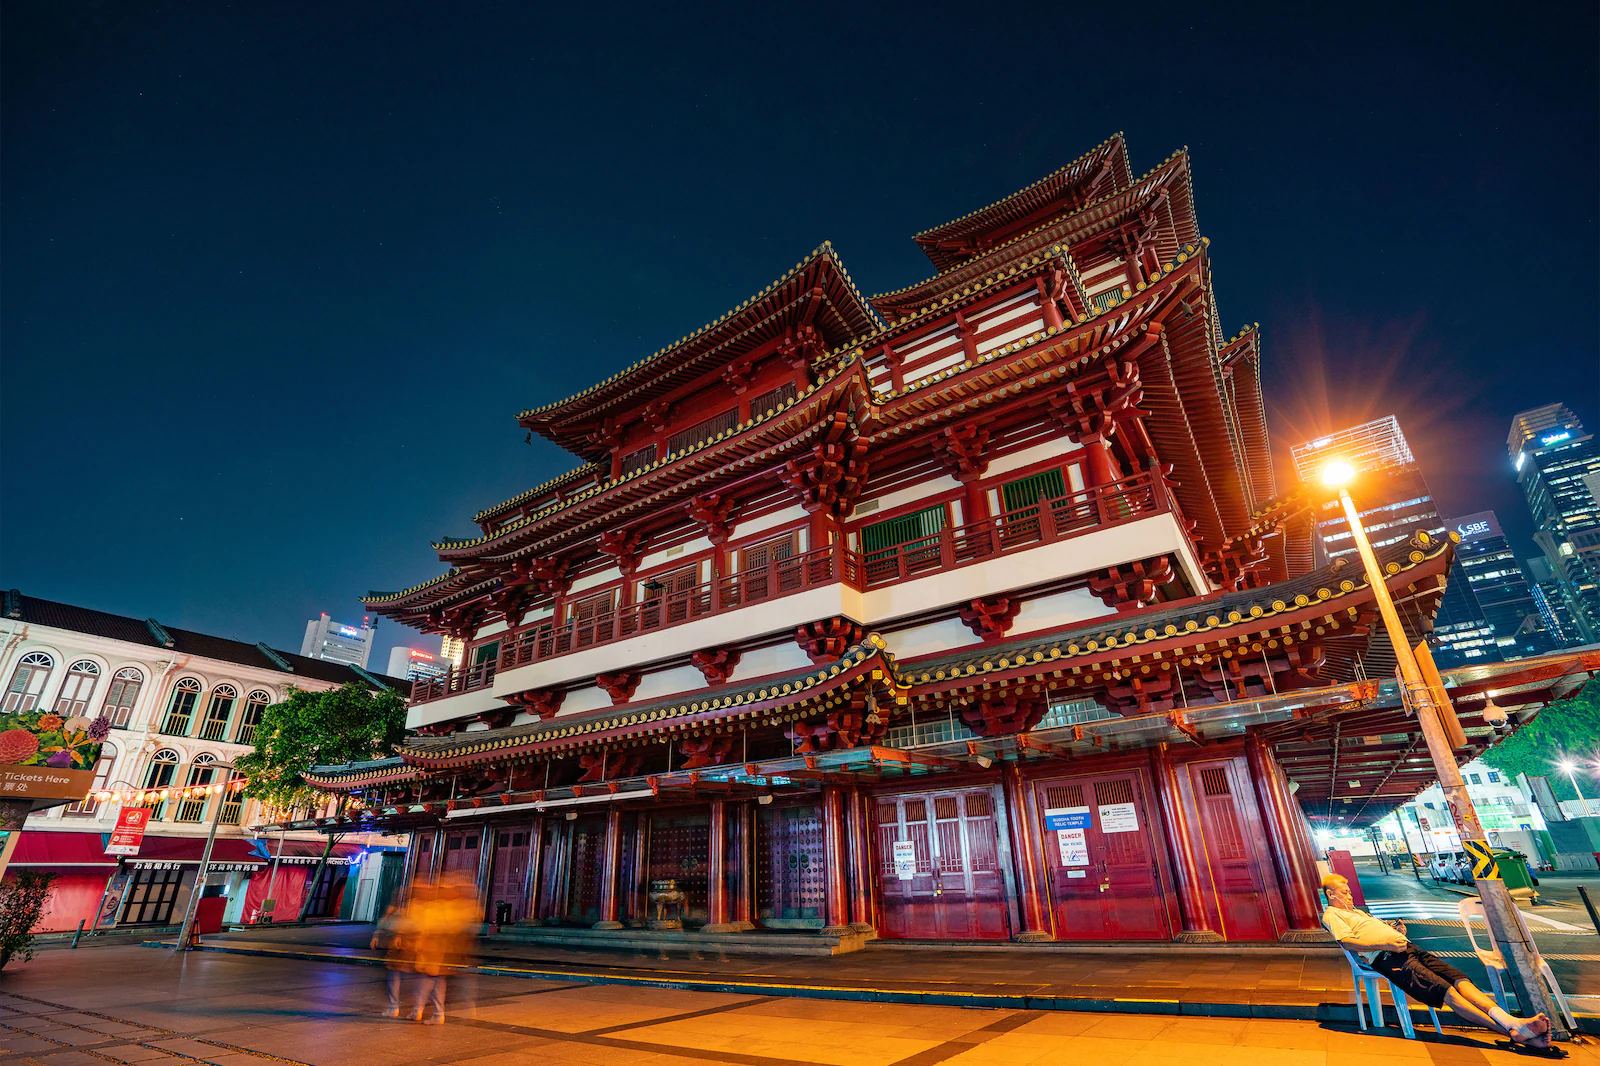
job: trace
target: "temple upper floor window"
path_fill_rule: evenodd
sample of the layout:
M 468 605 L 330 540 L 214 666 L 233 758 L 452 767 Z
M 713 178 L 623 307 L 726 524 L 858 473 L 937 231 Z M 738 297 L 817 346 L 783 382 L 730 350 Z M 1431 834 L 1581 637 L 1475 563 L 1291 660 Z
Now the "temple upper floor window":
M 644 468 L 654 461 L 656 457 L 656 448 L 655 444 L 650 444 L 623 455 L 619 461 L 618 476 L 623 478 L 636 471 Z
M 732 430 L 739 424 L 738 407 L 713 416 L 685 429 L 673 434 L 668 438 L 667 451 L 669 455 L 679 453 L 689 449 L 722 433 Z

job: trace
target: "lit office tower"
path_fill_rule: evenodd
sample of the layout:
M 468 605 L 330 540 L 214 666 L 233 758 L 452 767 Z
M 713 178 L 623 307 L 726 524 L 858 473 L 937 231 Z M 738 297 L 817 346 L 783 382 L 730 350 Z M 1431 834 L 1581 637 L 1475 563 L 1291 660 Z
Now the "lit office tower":
M 1314 481 L 1322 464 L 1335 456 L 1353 464 L 1362 474 L 1361 483 L 1353 494 L 1362 508 L 1358 513 L 1375 549 L 1401 541 L 1420 529 L 1441 535 L 1445 527 L 1427 485 L 1394 415 L 1373 421 L 1294 446 L 1290 451 L 1301 481 Z M 1316 523 L 1328 558 L 1355 554 L 1357 550 L 1337 499 L 1324 505 Z
M 1565 404 L 1556 403 L 1519 413 L 1513 419 L 1507 447 L 1535 523 L 1534 537 L 1568 599 L 1582 640 L 1590 642 L 1600 639 L 1600 510 L 1594 491 L 1600 479 L 1600 445 Z
M 334 621 L 324 612 L 319 618 L 308 621 L 301 652 L 304 656 L 366 668 L 369 661 L 375 627 L 368 618 L 363 618 L 362 625 L 357 627 Z
M 442 676 L 449 671 L 450 662 L 442 656 L 419 649 L 406 647 L 396 647 L 391 650 L 387 673 L 392 677 L 401 677 L 413 682 Z
M 1548 560 L 1541 555 L 1523 560 L 1523 568 L 1528 577 L 1530 592 L 1543 620 L 1546 631 L 1553 643 L 1558 647 L 1572 646 L 1584 643 L 1583 634 L 1576 621 L 1571 598 L 1563 582 L 1557 577 Z
M 1444 602 L 1435 623 L 1434 637 L 1440 652 L 1435 656 L 1441 665 L 1519 658 L 1546 653 L 1558 643 L 1549 633 L 1522 568 L 1509 545 L 1494 513 L 1488 510 L 1448 521 L 1447 528 L 1461 537 L 1452 571 Z M 1451 602 L 1457 588 L 1471 601 L 1462 614 L 1460 602 Z

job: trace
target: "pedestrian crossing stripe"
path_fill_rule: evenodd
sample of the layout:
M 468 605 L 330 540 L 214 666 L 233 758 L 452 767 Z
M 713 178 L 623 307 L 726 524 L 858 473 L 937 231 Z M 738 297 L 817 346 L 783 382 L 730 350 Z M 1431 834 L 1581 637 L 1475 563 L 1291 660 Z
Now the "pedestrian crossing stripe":
M 1500 879 L 1500 875 L 1488 843 L 1484 841 L 1465 839 L 1461 841 L 1463 849 L 1473 858 L 1473 880 Z
M 1591 962 L 1600 961 L 1600 955 L 1589 954 L 1553 953 L 1540 952 L 1539 957 L 1545 960 Z M 1443 958 L 1474 958 L 1476 953 L 1468 951 L 1432 951 L 1431 954 Z M 1587 997 L 1567 997 L 1571 998 L 1589 998 Z

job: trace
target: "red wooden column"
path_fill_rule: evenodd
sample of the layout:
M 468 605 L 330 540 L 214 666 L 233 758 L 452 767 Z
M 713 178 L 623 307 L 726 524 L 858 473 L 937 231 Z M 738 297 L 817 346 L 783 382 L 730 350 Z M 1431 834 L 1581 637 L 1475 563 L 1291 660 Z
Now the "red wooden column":
M 640 810 L 635 818 L 633 848 L 634 861 L 631 870 L 627 871 L 628 925 L 634 927 L 644 927 L 648 919 L 648 825 L 649 819 L 648 812 Z
M 728 836 L 728 805 L 725 800 L 715 799 L 709 802 L 707 884 L 708 920 L 701 933 L 729 933 L 738 931 L 738 927 L 731 923 L 728 884 L 727 842 Z
M 1247 758 L 1273 857 L 1273 862 L 1285 902 L 1290 929 L 1278 938 L 1285 941 L 1317 941 L 1329 939 L 1321 926 L 1317 896 L 1318 882 L 1314 860 L 1306 854 L 1298 829 L 1298 813 L 1281 775 L 1277 761 L 1258 735 L 1252 732 L 1247 743 Z
M 619 874 L 622 828 L 622 812 L 614 803 L 607 812 L 606 832 L 602 862 L 602 878 L 600 904 L 600 919 L 591 927 L 595 929 L 619 929 L 624 927 L 618 919 L 619 909 Z
M 1012 937 L 1019 942 L 1054 941 L 1051 923 L 1051 909 L 1046 898 L 1045 879 L 1041 866 L 1042 828 L 1035 791 L 1022 777 L 1018 763 L 1008 761 L 1002 769 L 1002 781 L 1016 869 L 1021 929 Z
M 1189 813 L 1185 806 L 1175 767 L 1165 744 L 1159 744 L 1152 751 L 1152 769 L 1174 871 L 1182 925 L 1182 929 L 1173 939 L 1183 942 L 1200 943 L 1221 942 L 1224 938 L 1210 927 L 1208 913 L 1202 893 L 1202 883 L 1190 834 Z
M 846 843 L 849 890 L 849 924 L 856 932 L 869 933 L 874 931 L 870 911 L 871 883 L 871 872 L 868 855 L 869 826 L 865 796 L 859 789 L 851 788 L 844 795 L 846 822 Z
M 733 836 L 730 866 L 734 881 L 732 897 L 732 923 L 742 931 L 754 929 L 755 902 L 754 897 L 754 876 L 755 856 L 753 845 L 755 805 L 748 801 L 737 801 L 731 807 Z
M 523 894 L 524 898 L 524 917 L 522 921 L 526 923 L 537 922 L 539 918 L 540 873 L 544 857 L 543 852 L 544 820 L 542 816 L 536 816 L 532 819 L 528 851 L 527 866 L 524 876 Z
M 825 927 L 820 931 L 822 935 L 843 936 L 855 932 L 849 924 L 846 879 L 845 821 L 841 791 L 838 786 L 824 784 L 821 794 L 825 880 Z

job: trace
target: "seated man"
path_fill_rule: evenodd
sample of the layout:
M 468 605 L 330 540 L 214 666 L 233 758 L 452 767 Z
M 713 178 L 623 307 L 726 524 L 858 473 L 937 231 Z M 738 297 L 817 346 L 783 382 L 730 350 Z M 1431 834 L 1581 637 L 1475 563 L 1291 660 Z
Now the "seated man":
M 1515 1043 L 1537 1048 L 1549 1048 L 1549 1018 L 1542 1013 L 1523 1021 L 1512 1016 L 1472 983 L 1467 976 L 1433 954 L 1415 947 L 1406 938 L 1402 921 L 1385 922 L 1355 908 L 1347 879 L 1332 873 L 1322 879 L 1321 884 L 1329 905 L 1322 915 L 1322 924 L 1342 946 L 1361 954 L 1375 970 L 1389 979 L 1407 995 L 1435 1008 L 1448 1005 L 1458 1017 L 1509 1037 Z

